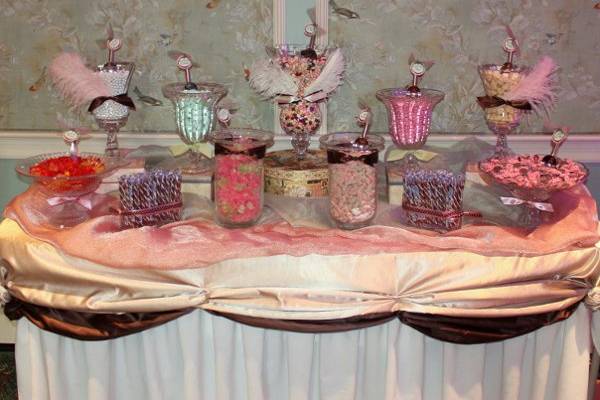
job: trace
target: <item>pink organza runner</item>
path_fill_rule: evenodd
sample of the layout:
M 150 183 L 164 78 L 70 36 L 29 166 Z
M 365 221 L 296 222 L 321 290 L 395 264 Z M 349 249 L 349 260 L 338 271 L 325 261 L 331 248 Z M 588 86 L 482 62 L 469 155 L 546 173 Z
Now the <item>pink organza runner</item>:
M 95 199 L 93 212 L 98 216 L 71 229 L 59 230 L 40 223 L 43 216 L 33 204 L 40 204 L 39 193 L 33 188 L 18 196 L 6 207 L 5 216 L 14 220 L 30 235 L 59 247 L 66 254 L 116 268 L 182 269 L 201 267 L 229 259 L 279 255 L 303 256 L 310 254 L 332 255 L 347 254 L 363 255 L 367 254 L 446 250 L 465 250 L 487 255 L 538 255 L 576 248 L 593 246 L 598 240 L 596 204 L 583 185 L 556 195 L 550 200 L 556 210 L 553 224 L 544 224 L 530 233 L 514 228 L 495 226 L 473 225 L 445 234 L 386 226 L 373 226 L 354 231 L 343 231 L 335 229 L 294 228 L 281 219 L 274 218 L 252 228 L 232 230 L 223 228 L 205 219 L 188 220 L 160 227 L 148 227 L 119 231 L 119 217 L 106 214 L 112 198 L 108 196 L 99 196 Z

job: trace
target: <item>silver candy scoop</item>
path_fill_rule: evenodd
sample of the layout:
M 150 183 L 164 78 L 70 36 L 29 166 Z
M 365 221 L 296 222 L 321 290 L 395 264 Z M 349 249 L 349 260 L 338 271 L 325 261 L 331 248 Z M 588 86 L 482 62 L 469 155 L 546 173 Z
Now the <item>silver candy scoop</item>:
M 558 164 L 558 159 L 556 156 L 559 149 L 566 140 L 569 133 L 562 129 L 556 129 L 552 135 L 551 142 L 551 150 L 550 154 L 544 156 L 542 161 L 546 166 L 551 167 L 556 167 Z

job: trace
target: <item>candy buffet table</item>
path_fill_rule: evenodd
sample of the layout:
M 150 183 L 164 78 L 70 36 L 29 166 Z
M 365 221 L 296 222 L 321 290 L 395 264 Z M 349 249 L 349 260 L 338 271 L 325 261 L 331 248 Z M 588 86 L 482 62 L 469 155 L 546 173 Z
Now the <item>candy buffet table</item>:
M 471 224 L 445 235 L 387 224 L 393 209 L 381 209 L 376 225 L 347 233 L 333 228 L 292 226 L 274 212 L 268 212 L 256 227 L 233 231 L 216 226 L 205 212 L 202 200 L 187 197 L 184 221 L 162 226 L 120 231 L 118 216 L 107 215 L 113 198 L 102 194 L 92 199 L 94 218 L 71 229 L 57 230 L 44 223 L 44 213 L 34 206 L 39 196 L 34 187 L 10 202 L 0 227 L 0 254 L 7 315 L 19 319 L 16 349 L 20 397 L 26 399 L 455 399 L 585 399 L 592 339 L 591 310 L 599 304 L 596 286 L 600 265 L 600 243 L 595 202 L 582 185 L 550 199 L 555 209 L 553 221 L 532 231 L 489 224 Z

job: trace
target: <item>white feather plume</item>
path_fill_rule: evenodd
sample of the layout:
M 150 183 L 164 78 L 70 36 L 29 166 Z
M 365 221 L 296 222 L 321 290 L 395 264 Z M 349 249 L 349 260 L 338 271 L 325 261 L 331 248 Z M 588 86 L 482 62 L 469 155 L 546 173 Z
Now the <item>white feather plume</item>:
M 318 78 L 314 81 L 305 89 L 304 94 L 306 96 L 319 93 L 319 97 L 325 97 L 334 90 L 342 83 L 343 75 L 345 68 L 345 64 L 343 55 L 340 49 L 336 49 L 328 56 L 328 60 L 321 72 Z
M 251 72 L 249 80 L 250 86 L 267 100 L 279 95 L 296 95 L 298 88 L 297 84 L 293 78 L 280 67 L 277 63 L 270 60 L 262 60 L 254 63 L 251 68 Z
M 65 100 L 74 106 L 81 106 L 100 96 L 111 96 L 111 91 L 99 75 L 86 67 L 83 59 L 79 54 L 75 53 L 64 52 L 57 56 L 52 62 L 49 67 L 49 75 L 54 86 Z

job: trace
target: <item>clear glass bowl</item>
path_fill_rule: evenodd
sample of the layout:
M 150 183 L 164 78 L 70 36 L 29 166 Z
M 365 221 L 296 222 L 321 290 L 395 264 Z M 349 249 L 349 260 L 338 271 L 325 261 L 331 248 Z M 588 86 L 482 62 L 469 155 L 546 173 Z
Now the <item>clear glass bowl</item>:
M 46 201 L 48 220 L 51 225 L 62 228 L 74 226 L 89 218 L 89 210 L 78 203 L 80 197 L 94 192 L 98 188 L 104 177 L 110 174 L 123 163 L 111 157 L 94 153 L 80 153 L 79 158 L 85 160 L 92 159 L 104 168 L 93 173 L 75 176 L 58 175 L 54 176 L 43 176 L 30 171 L 33 167 L 47 160 L 56 159 L 63 157 L 71 158 L 70 153 L 46 153 L 17 162 L 16 171 L 21 177 L 34 184 L 44 196 Z
M 545 221 L 548 213 L 540 210 L 534 203 L 546 202 L 556 192 L 570 189 L 580 183 L 584 183 L 589 175 L 589 170 L 581 163 L 569 160 L 559 160 L 557 168 L 545 166 L 542 161 L 543 156 L 535 155 L 495 155 L 488 159 L 481 161 L 478 165 L 481 177 L 489 184 L 495 184 L 507 189 L 518 201 L 524 201 L 529 211 L 525 225 L 534 227 Z

